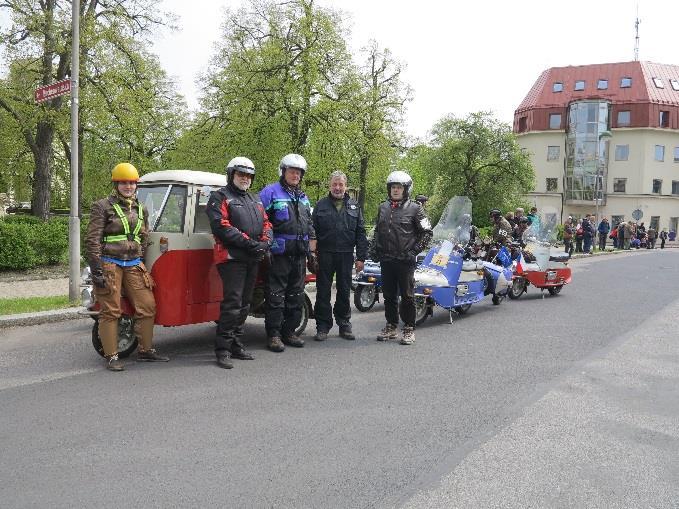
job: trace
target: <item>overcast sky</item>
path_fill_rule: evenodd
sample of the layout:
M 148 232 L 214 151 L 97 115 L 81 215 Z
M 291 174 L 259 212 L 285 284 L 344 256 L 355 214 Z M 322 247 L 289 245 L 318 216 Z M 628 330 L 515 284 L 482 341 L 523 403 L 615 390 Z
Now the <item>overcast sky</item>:
M 562 2 L 543 0 L 442 1 L 428 0 L 317 0 L 319 4 L 343 11 L 351 32 L 350 46 L 355 52 L 373 38 L 407 66 L 404 78 L 413 88 L 414 99 L 408 106 L 406 130 L 414 136 L 424 136 L 436 120 L 449 113 L 461 116 L 473 111 L 492 110 L 502 121 L 511 122 L 514 112 L 542 70 L 555 66 L 627 61 L 634 60 L 634 22 L 638 4 L 640 20 L 640 59 L 669 64 L 679 64 L 676 39 L 679 2 L 671 0 L 573 0 Z M 179 91 L 186 96 L 189 106 L 196 108 L 198 92 L 195 82 L 196 76 L 205 69 L 219 35 L 225 6 L 236 8 L 242 4 L 242 0 L 163 0 L 163 9 L 177 14 L 179 31 L 163 33 L 156 38 L 155 49 L 168 73 L 177 79 Z

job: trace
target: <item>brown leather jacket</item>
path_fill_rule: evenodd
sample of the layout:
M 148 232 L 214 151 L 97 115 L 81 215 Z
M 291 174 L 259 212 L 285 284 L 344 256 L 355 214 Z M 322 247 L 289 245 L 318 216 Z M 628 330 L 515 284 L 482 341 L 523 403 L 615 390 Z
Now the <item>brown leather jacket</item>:
M 136 197 L 129 201 L 121 198 L 114 192 L 108 197 L 97 201 L 92 205 L 90 219 L 85 240 L 88 262 L 93 273 L 102 267 L 101 256 L 107 256 L 123 260 L 131 260 L 137 258 L 144 258 L 148 244 L 148 212 L 144 206 L 143 211 L 143 224 L 139 232 L 140 244 L 134 240 L 130 240 L 111 242 L 104 242 L 104 237 L 114 235 L 124 235 L 124 227 L 113 206 L 115 202 L 119 204 L 128 221 L 130 232 L 134 231 L 138 221 L 138 208 L 139 204 Z

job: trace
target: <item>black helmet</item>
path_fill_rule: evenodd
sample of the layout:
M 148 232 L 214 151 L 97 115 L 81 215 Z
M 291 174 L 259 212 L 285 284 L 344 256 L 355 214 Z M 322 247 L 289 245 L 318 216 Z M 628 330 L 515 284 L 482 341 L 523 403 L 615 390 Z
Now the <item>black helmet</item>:
M 422 194 L 418 194 L 415 198 L 415 202 L 416 201 L 422 204 L 426 203 L 428 200 L 429 199 L 428 196 Z
M 502 216 L 502 213 L 500 209 L 495 208 L 490 211 L 489 216 L 494 218 L 500 216 Z

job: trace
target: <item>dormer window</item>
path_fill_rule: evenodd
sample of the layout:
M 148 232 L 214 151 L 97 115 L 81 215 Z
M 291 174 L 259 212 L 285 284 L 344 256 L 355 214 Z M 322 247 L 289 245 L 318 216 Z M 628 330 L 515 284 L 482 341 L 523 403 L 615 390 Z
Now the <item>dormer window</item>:
M 620 88 L 630 88 L 632 85 L 632 78 L 630 77 L 622 77 L 620 83 Z
M 561 82 L 556 82 L 554 83 L 553 84 L 553 92 L 562 92 L 563 90 L 563 83 Z
M 574 90 L 577 91 L 581 91 L 585 89 L 585 81 L 583 80 L 577 80 L 576 82 L 575 80 Z
M 664 85 L 661 78 L 655 77 L 651 79 L 653 80 L 653 82 L 656 87 L 656 88 L 663 89 L 664 87 Z
M 604 90 L 608 89 L 608 80 L 606 79 L 599 79 L 597 85 L 597 89 L 600 90 Z
M 679 91 L 679 81 L 678 81 L 675 79 L 671 79 L 670 82 L 672 89 L 676 91 Z

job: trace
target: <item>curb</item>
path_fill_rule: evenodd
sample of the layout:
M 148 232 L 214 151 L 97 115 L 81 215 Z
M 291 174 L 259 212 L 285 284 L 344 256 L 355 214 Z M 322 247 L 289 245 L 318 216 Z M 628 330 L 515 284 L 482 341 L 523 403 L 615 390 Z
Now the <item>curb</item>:
M 76 308 L 67 308 L 56 310 L 50 310 L 32 313 L 28 313 L 0 316 L 0 329 L 4 328 L 22 326 L 40 325 L 42 324 L 82 318 L 87 318 L 87 315 L 79 314 L 87 310 L 83 307 Z

